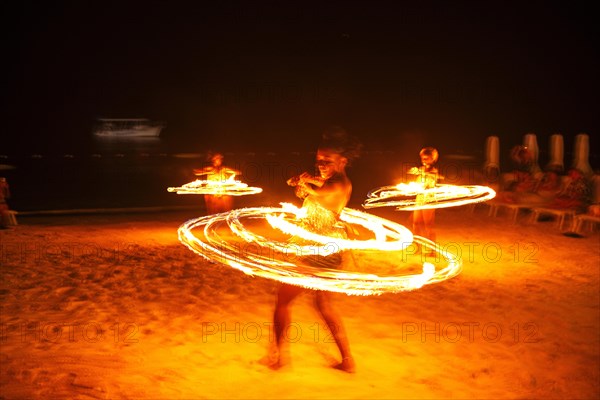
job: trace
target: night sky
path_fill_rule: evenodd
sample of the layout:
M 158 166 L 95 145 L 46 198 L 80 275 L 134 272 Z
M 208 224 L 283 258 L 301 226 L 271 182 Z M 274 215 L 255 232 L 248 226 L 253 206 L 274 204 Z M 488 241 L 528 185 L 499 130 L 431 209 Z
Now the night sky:
M 594 141 L 598 126 L 598 62 L 597 23 L 586 2 L 430 1 L 293 2 L 194 2 L 149 0 L 141 2 L 74 1 L 20 2 L 4 6 L 5 67 L 7 81 L 4 131 L 10 134 L 4 152 L 14 149 L 70 151 L 89 136 L 95 117 L 127 118 L 144 117 L 168 122 L 162 138 L 176 149 L 222 146 L 252 151 L 307 148 L 307 137 L 318 136 L 323 127 L 337 123 L 363 139 L 371 149 L 386 149 L 403 146 L 417 135 L 423 143 L 434 144 L 447 151 L 458 152 L 481 148 L 487 135 L 498 134 L 504 142 L 518 143 L 525 132 L 537 132 L 543 145 L 551 133 L 562 132 L 567 147 L 575 134 L 586 131 Z

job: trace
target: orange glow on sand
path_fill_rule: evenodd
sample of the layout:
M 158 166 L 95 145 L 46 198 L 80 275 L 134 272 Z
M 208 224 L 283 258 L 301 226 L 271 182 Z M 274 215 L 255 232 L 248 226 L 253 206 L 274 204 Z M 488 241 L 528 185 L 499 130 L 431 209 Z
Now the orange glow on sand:
M 330 367 L 337 359 L 337 350 L 307 295 L 297 299 L 294 310 L 295 343 L 291 348 L 293 363 L 288 370 L 274 371 L 258 363 L 272 342 L 272 313 L 279 282 L 269 279 L 259 279 L 191 254 L 179 241 L 176 232 L 182 221 L 194 217 L 193 212 L 77 216 L 21 218 L 18 228 L 2 232 L 2 279 L 0 283 L 0 392 L 5 398 L 272 399 L 321 399 L 344 398 L 376 399 L 521 398 L 598 398 L 599 312 L 598 233 L 579 239 L 565 239 L 551 224 L 515 224 L 508 218 L 488 218 L 485 210 L 441 209 L 437 222 L 439 246 L 461 257 L 463 267 L 460 275 L 440 285 L 427 285 L 416 291 L 376 296 L 334 295 L 335 305 L 344 319 L 358 370 L 351 376 Z M 410 251 L 400 252 L 356 251 L 357 262 L 383 274 L 398 267 L 393 256 Z M 265 221 L 257 226 L 258 233 L 268 237 L 273 230 Z M 389 209 L 379 209 L 388 218 L 407 216 Z M 414 256 L 416 273 L 422 269 L 421 256 Z

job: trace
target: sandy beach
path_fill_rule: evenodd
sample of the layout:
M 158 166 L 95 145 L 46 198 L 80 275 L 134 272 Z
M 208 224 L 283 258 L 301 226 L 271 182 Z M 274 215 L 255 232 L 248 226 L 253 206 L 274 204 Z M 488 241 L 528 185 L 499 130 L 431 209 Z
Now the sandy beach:
M 597 19 L 592 3 L 560 1 L 317 1 L 57 1 L 9 1 L 3 24 L 5 78 L 0 173 L 0 400 L 109 400 L 500 399 L 600 399 L 600 138 Z M 234 212 L 210 228 L 180 235 L 183 224 L 226 209 L 262 208 L 262 217 Z M 277 359 L 274 321 L 286 321 L 285 299 L 291 299 L 290 352 Z M 284 250 L 272 254 L 275 239 L 279 249 L 310 247 L 344 252 L 335 256 L 292 259 Z M 384 223 L 362 224 L 343 220 L 343 206 L 388 219 L 395 232 Z M 343 322 L 350 350 L 321 317 L 338 327 L 335 313 L 330 313 L 328 297 Z M 410 250 L 402 248 L 416 233 L 434 238 L 438 247 L 419 237 Z M 304 211 L 272 210 L 285 201 L 300 207 L 307 198 Z M 422 211 L 413 230 L 409 206 Z M 435 208 L 435 235 L 429 234 L 430 208 Z M 282 218 L 265 218 L 267 207 Z M 297 290 L 304 278 L 314 286 Z M 282 292 L 282 281 L 298 285 Z
M 462 255 L 463 269 L 458 277 L 414 291 L 365 297 L 335 294 L 335 304 L 343 317 L 357 366 L 355 375 L 330 368 L 340 357 L 308 294 L 295 301 L 293 312 L 295 335 L 291 348 L 292 365 L 276 372 L 259 363 L 272 341 L 271 321 L 278 282 L 251 276 L 195 255 L 178 241 L 177 228 L 185 221 L 200 215 L 194 211 L 136 214 L 20 217 L 18 226 L 0 232 L 0 398 L 139 399 L 347 399 L 420 399 L 473 398 L 481 399 L 546 398 L 593 399 L 600 397 L 600 244 L 598 232 L 586 231 L 583 238 L 564 237 L 553 221 L 530 224 L 524 215 L 516 225 L 507 216 L 488 217 L 486 206 L 479 206 L 472 212 L 463 207 L 438 211 L 437 230 L 439 244 Z M 375 213 L 407 225 L 409 214 L 379 209 Z

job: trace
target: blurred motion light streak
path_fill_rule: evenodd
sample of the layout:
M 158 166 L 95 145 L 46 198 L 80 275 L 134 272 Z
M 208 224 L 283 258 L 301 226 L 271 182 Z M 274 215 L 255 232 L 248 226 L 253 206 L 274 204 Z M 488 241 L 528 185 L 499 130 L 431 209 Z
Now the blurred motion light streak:
M 417 182 L 412 182 L 408 183 L 403 183 L 393 186 L 386 186 L 375 189 L 369 192 L 362 206 L 367 209 L 371 208 L 395 206 L 397 210 L 403 210 L 408 211 L 424 209 L 430 209 L 459 206 L 480 202 L 488 201 L 496 196 L 496 192 L 491 188 L 484 186 L 464 186 L 443 184 L 430 188 L 424 188 L 422 184 Z
M 391 221 L 356 210 L 345 208 L 340 215 L 340 220 L 349 225 L 358 225 L 369 230 L 375 238 L 366 240 L 343 239 L 319 235 L 306 231 L 294 222 L 299 222 L 297 215 L 302 215 L 302 210 L 288 204 L 282 204 L 282 208 L 270 207 L 246 208 L 190 220 L 181 225 L 178 230 L 179 240 L 193 251 L 210 261 L 222 263 L 253 276 L 258 276 L 312 289 L 344 293 L 351 295 L 368 295 L 415 290 L 426 284 L 437 283 L 458 275 L 461 269 L 460 259 L 450 252 L 440 249 L 434 242 L 419 236 L 415 236 L 405 227 Z M 351 250 L 375 250 L 383 252 L 396 252 L 405 250 L 410 245 L 418 245 L 424 252 L 429 251 L 437 253 L 437 258 L 443 265 L 437 265 L 423 261 L 421 273 L 395 276 L 386 276 L 321 267 L 301 262 L 301 257 L 326 256 L 336 253 Z M 267 222 L 263 228 L 281 236 L 281 232 L 313 242 L 314 246 L 302 246 L 289 242 L 268 239 L 249 229 L 249 224 Z M 243 252 L 239 243 L 245 243 L 246 247 Z
M 231 178 L 222 181 L 206 180 L 198 179 L 192 182 L 185 184 L 180 187 L 170 187 L 166 190 L 170 192 L 175 192 L 178 194 L 198 194 L 221 195 L 225 195 L 238 196 L 256 194 L 262 192 L 262 188 L 256 187 L 251 187 L 238 180 L 235 180 L 233 175 Z

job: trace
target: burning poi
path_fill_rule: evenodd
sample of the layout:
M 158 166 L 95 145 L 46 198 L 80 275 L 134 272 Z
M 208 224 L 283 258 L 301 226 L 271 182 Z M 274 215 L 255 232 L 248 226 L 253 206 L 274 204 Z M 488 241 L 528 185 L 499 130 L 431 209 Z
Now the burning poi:
M 255 194 L 263 192 L 261 187 L 250 187 L 247 184 L 235 179 L 235 175 L 233 175 L 225 181 L 205 180 L 198 179 L 178 187 L 170 187 L 166 190 L 180 194 L 198 194 L 238 196 Z
M 496 196 L 496 192 L 489 187 L 473 185 L 463 186 L 437 183 L 439 179 L 443 179 L 434 166 L 440 156 L 436 148 L 426 147 L 420 151 L 422 166 L 412 168 L 407 172 L 416 177 L 415 181 L 407 183 L 402 183 L 392 186 L 385 186 L 371 190 L 367 195 L 367 199 L 363 203 L 364 208 L 386 207 L 393 206 L 398 210 L 412 211 L 429 210 L 440 208 L 459 206 L 479 202 L 488 201 Z
M 351 272 L 313 263 L 302 263 L 301 258 L 308 256 L 327 256 L 352 251 L 410 252 L 417 247 L 424 247 L 432 251 L 436 249 L 435 243 L 423 237 L 413 235 L 410 230 L 399 224 L 370 214 L 345 207 L 339 211 L 339 217 L 323 223 L 321 216 L 317 224 L 326 228 L 318 231 L 305 228 L 316 215 L 324 215 L 328 213 L 315 213 L 315 203 L 306 202 L 301 209 L 283 202 L 281 208 L 271 207 L 245 208 L 189 220 L 179 228 L 179 240 L 193 251 L 209 260 L 223 263 L 250 275 L 263 277 L 306 288 L 357 295 L 368 295 L 417 289 L 426 284 L 439 282 L 454 276 L 460 272 L 461 264 L 457 257 L 450 253 L 437 251 L 437 261 L 443 261 L 442 266 L 427 262 L 422 263 L 420 273 L 381 276 L 373 273 Z M 322 178 L 305 173 L 288 181 L 288 185 L 295 186 L 297 197 L 306 198 L 311 186 L 322 184 Z M 334 235 L 337 226 L 346 231 L 361 232 L 356 238 L 349 238 L 345 235 Z M 329 164 L 320 165 L 318 160 L 319 169 L 329 168 Z M 319 257 L 322 261 L 328 257 Z
M 411 211 L 421 209 L 432 209 L 459 206 L 491 200 L 496 196 L 496 192 L 492 189 L 485 186 L 471 185 L 465 186 L 445 184 L 439 184 L 430 188 L 425 188 L 424 185 L 418 182 L 410 182 L 408 183 L 401 183 L 396 185 L 380 187 L 369 192 L 366 199 L 363 204 L 364 208 L 386 207 L 393 206 L 398 210 L 402 210 Z
M 223 155 L 219 153 L 209 153 L 208 158 L 212 164 L 203 168 L 194 170 L 195 176 L 206 176 L 206 179 L 198 179 L 194 181 L 183 185 L 179 187 L 170 187 L 166 190 L 180 194 L 203 194 L 207 208 L 208 214 L 213 214 L 228 211 L 232 208 L 233 201 L 231 196 L 238 196 L 256 194 L 262 192 L 262 188 L 256 187 L 251 187 L 244 183 L 235 179 L 236 175 L 241 175 L 241 172 L 223 165 Z
M 425 261 L 411 273 L 389 273 L 385 275 L 350 270 L 350 259 L 356 261 L 352 252 L 407 253 L 409 246 L 436 250 L 435 243 L 422 237 L 416 237 L 406 228 L 394 222 L 346 207 L 352 191 L 352 185 L 344 169 L 358 153 L 360 145 L 343 130 L 337 128 L 325 132 L 316 156 L 317 174 L 304 173 L 287 181 L 288 185 L 295 187 L 296 195 L 304 201 L 301 208 L 283 202 L 281 208 L 246 208 L 190 220 L 178 228 L 179 240 L 193 251 L 209 260 L 226 264 L 247 274 L 281 281 L 273 317 L 276 345 L 261 362 L 273 369 L 278 369 L 289 362 L 288 342 L 285 333 L 291 322 L 289 305 L 305 289 L 314 289 L 315 305 L 325 321 L 340 352 L 342 361 L 334 367 L 350 373 L 355 371 L 355 365 L 341 319 L 330 303 L 330 292 L 339 292 L 354 295 L 368 295 L 417 289 L 428 283 L 439 282 L 459 274 L 461 265 L 460 260 L 449 252 L 437 249 L 438 259 L 444 261 L 437 266 Z
M 357 295 L 369 295 L 418 289 L 424 285 L 443 281 L 457 275 L 461 268 L 461 261 L 450 252 L 441 251 L 432 241 L 414 235 L 402 225 L 358 210 L 343 208 L 339 219 L 351 227 L 369 232 L 368 239 L 348 239 L 319 235 L 305 230 L 300 223 L 305 210 L 283 202 L 281 208 L 270 207 L 237 209 L 230 212 L 193 219 L 180 226 L 178 230 L 179 240 L 194 252 L 211 261 L 215 261 L 228 265 L 249 275 L 263 277 L 306 288 Z M 417 244 L 438 252 L 444 264 L 437 266 L 429 262 L 422 263 L 422 273 L 396 276 L 379 276 L 372 273 L 350 272 L 342 270 L 298 263 L 298 257 L 315 255 L 326 256 L 348 250 L 374 250 L 386 252 L 406 251 L 410 254 L 410 247 Z M 315 244 L 306 245 L 292 244 L 287 240 L 292 236 L 300 237 Z M 269 232 L 269 237 L 259 234 L 259 230 Z M 265 229 L 265 222 L 270 229 Z

